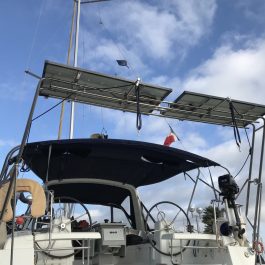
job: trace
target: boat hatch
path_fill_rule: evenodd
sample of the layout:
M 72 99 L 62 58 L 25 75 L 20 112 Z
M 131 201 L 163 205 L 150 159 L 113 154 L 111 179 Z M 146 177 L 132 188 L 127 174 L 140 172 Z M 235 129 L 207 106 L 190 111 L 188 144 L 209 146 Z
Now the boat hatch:
M 265 106 L 257 104 L 235 100 L 229 98 L 225 98 L 185 91 L 174 101 L 175 102 L 170 104 L 170 108 L 163 112 L 166 117 L 170 117 L 182 120 L 194 121 L 229 126 L 235 126 L 235 121 L 237 127 L 244 127 L 254 122 L 258 119 L 265 115 Z
M 43 79 L 40 90 L 40 95 L 43 96 L 63 99 L 67 98 L 78 102 L 116 109 L 129 111 L 133 112 L 137 112 L 137 92 L 136 94 L 137 85 L 136 84 L 137 80 L 133 81 L 99 73 L 48 61 L 45 61 L 45 63 L 42 77 Z M 168 95 L 173 91 L 171 89 L 145 84 L 139 81 L 139 103 L 141 103 L 141 113 L 147 114 L 152 112 L 161 102 Z
M 201 167 L 214 166 L 218 166 L 218 164 L 206 158 L 181 150 L 161 145 L 134 141 L 107 139 L 73 139 L 71 140 L 58 140 L 32 143 L 26 144 L 23 154 L 23 159 L 26 165 L 38 176 L 44 181 L 58 180 L 78 178 L 86 178 L 110 180 L 133 185 L 135 187 L 157 183 L 172 177 L 180 173 Z

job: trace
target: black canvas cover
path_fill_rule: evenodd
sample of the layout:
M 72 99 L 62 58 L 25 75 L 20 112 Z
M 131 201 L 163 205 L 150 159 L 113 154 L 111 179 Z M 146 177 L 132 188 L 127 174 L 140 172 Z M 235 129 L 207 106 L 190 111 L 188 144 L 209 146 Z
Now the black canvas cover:
M 68 184 L 59 184 L 51 185 L 47 188 L 53 191 L 55 198 L 60 198 L 60 202 L 75 202 L 67 199 L 69 197 L 74 198 L 84 203 L 90 204 L 109 205 L 121 205 L 123 201 L 124 201 L 126 197 L 130 196 L 130 192 L 127 189 L 119 187 L 101 184 L 87 183 L 70 183 Z M 66 199 L 62 197 L 67 196 Z
M 39 177 L 44 181 L 80 178 L 86 178 L 112 180 L 133 185 L 135 187 L 157 183 L 172 177 L 182 172 L 188 171 L 200 167 L 217 166 L 217 163 L 206 158 L 178 149 L 160 145 L 143 142 L 125 140 L 103 139 L 72 139 L 70 140 L 59 140 L 30 143 L 26 145 L 23 154 L 23 159 L 27 166 Z

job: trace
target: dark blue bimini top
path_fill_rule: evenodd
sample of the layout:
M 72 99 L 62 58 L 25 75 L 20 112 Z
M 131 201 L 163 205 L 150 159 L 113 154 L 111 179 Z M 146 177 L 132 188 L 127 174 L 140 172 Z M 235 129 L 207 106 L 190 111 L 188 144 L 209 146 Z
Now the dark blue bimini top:
M 101 139 L 73 139 L 71 140 L 60 140 L 30 143 L 26 145 L 23 154 L 23 158 L 26 165 L 39 177 L 44 181 L 46 180 L 49 154 L 49 150 L 51 150 L 48 174 L 48 180 L 54 180 L 80 178 L 86 178 L 110 180 L 130 184 L 136 187 L 157 183 L 172 177 L 180 173 L 201 167 L 214 166 L 218 166 L 219 164 L 206 158 L 178 149 L 150 143 L 125 140 Z

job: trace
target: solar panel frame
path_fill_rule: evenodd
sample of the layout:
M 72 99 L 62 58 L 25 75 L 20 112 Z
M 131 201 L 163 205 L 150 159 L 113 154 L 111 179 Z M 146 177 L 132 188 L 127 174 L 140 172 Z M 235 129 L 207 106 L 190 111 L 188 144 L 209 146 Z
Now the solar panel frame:
M 265 106 L 258 104 L 247 102 L 209 95 L 202 94 L 188 91 L 184 91 L 173 103 L 169 103 L 169 107 L 167 110 L 163 111 L 163 115 L 167 117 L 175 118 L 180 120 L 184 120 L 200 122 L 228 126 L 234 126 L 232 119 L 231 112 L 229 106 L 229 102 L 232 102 L 234 109 L 234 116 L 238 127 L 242 128 L 254 122 L 265 115 Z
M 72 100 L 83 103 L 127 111 L 132 112 L 137 112 L 137 101 L 135 91 L 135 83 L 137 82 L 112 76 L 65 65 L 47 61 L 45 63 L 42 77 L 43 81 L 41 85 L 40 92 L 41 96 Z M 148 114 L 155 110 L 158 105 L 172 92 L 172 89 L 159 86 L 155 86 L 140 82 L 139 89 L 140 96 L 139 101 L 141 108 L 141 113 Z

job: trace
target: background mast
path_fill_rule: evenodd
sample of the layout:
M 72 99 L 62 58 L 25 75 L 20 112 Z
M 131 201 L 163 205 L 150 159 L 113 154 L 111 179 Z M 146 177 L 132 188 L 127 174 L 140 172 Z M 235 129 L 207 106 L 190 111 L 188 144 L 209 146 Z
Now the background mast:
M 107 1 L 111 1 L 109 0 L 93 0 L 87 1 L 75 0 L 75 6 L 77 1 L 77 10 L 76 25 L 75 38 L 75 42 L 74 61 L 74 67 L 77 67 L 78 51 L 79 30 L 80 18 L 80 14 L 81 4 L 87 4 L 100 2 Z M 71 108 L 70 119 L 70 123 L 69 138 L 72 139 L 73 139 L 74 135 L 74 114 L 75 102 L 73 101 L 71 101 Z

